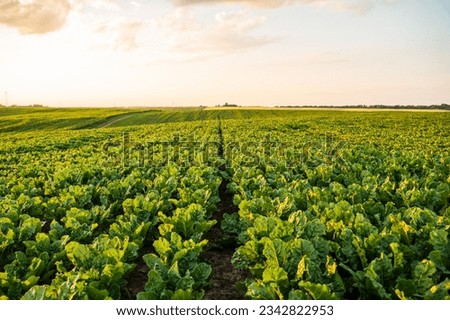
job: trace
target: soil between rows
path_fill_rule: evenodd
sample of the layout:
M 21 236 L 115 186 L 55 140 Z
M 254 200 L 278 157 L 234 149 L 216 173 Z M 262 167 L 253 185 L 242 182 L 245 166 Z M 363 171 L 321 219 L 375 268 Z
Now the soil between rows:
M 212 216 L 217 222 L 206 235 L 209 242 L 209 250 L 205 251 L 202 255 L 206 261 L 211 265 L 213 271 L 209 286 L 206 291 L 204 299 L 209 300 L 239 300 L 244 298 L 244 293 L 238 289 L 238 284 L 248 277 L 247 272 L 237 269 L 232 265 L 231 260 L 236 248 L 235 243 L 224 242 L 224 236 L 223 231 L 220 226 L 223 219 L 224 214 L 238 212 L 238 207 L 233 203 L 232 198 L 234 196 L 227 191 L 227 186 L 228 182 L 225 178 L 219 188 L 219 194 L 221 201 L 217 204 L 217 209 Z
M 209 241 L 208 248 L 202 255 L 203 259 L 212 266 L 212 274 L 209 285 L 206 289 L 204 300 L 239 300 L 244 299 L 244 292 L 238 289 L 238 284 L 248 277 L 248 272 L 236 269 L 232 264 L 231 260 L 236 248 L 235 244 L 223 241 L 223 231 L 220 226 L 225 213 L 233 213 L 239 209 L 232 203 L 232 195 L 226 190 L 227 181 L 225 179 L 219 189 L 219 193 L 221 201 L 217 204 L 217 209 L 212 216 L 217 222 L 204 237 Z M 136 262 L 136 268 L 128 275 L 126 289 L 122 296 L 125 299 L 135 300 L 138 293 L 144 291 L 147 280 L 148 267 L 141 257 Z M 152 246 L 145 246 L 140 253 L 140 257 L 153 251 Z
M 243 281 L 249 276 L 248 271 L 238 270 L 232 264 L 231 260 L 236 248 L 236 243 L 230 239 L 224 240 L 226 238 L 222 229 L 221 224 L 224 218 L 224 214 L 229 214 L 237 212 L 238 208 L 233 202 L 233 195 L 227 190 L 228 180 L 224 178 L 219 188 L 219 195 L 220 201 L 217 205 L 217 207 L 211 218 L 217 221 L 217 222 L 204 237 L 208 240 L 208 249 L 202 253 L 202 258 L 211 265 L 212 273 L 210 281 L 205 293 L 204 300 L 243 300 L 245 292 L 239 289 L 239 283 Z M 137 262 L 137 266 L 129 275 L 127 279 L 126 294 L 126 299 L 136 299 L 136 294 L 144 290 L 147 279 L 148 267 L 141 257 Z M 223 157 L 223 137 L 222 133 L 221 122 L 219 122 L 219 134 L 221 141 L 219 153 L 219 157 Z M 152 251 L 151 246 L 143 250 L 141 256 Z M 225 171 L 223 166 L 218 170 Z

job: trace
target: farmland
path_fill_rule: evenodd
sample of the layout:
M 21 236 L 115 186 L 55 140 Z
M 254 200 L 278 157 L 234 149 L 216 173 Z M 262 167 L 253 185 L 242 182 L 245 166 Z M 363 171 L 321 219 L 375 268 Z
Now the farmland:
M 91 109 L 0 108 L 0 299 L 18 300 L 63 299 L 419 299 L 450 299 L 450 113 L 444 112 L 300 110 L 249 108 Z

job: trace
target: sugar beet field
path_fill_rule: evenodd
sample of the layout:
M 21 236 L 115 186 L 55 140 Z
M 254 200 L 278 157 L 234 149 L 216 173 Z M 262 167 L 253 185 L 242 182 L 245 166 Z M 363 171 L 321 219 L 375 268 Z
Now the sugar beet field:
M 337 299 L 450 299 L 450 112 L 416 112 L 311 110 L 246 108 L 94 109 L 0 108 L 0 299 L 24 300 L 59 299 Z

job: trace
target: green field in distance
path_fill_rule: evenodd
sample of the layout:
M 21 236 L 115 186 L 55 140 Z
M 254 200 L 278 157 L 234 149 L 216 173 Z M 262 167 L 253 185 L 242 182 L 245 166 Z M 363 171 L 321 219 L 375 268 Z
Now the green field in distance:
M 173 299 L 450 299 L 450 113 L 413 111 L 256 108 L 11 108 L 1 107 L 0 113 L 0 299 L 18 300 L 137 299 L 146 300 Z

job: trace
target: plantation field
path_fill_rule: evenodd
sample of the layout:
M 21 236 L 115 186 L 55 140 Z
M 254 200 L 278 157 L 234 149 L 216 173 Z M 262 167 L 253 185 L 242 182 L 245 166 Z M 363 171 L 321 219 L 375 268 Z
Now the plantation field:
M 63 109 L 41 108 L 0 108 L 0 298 L 13 300 L 70 299 L 450 299 L 450 112 L 349 111 L 245 108 Z

